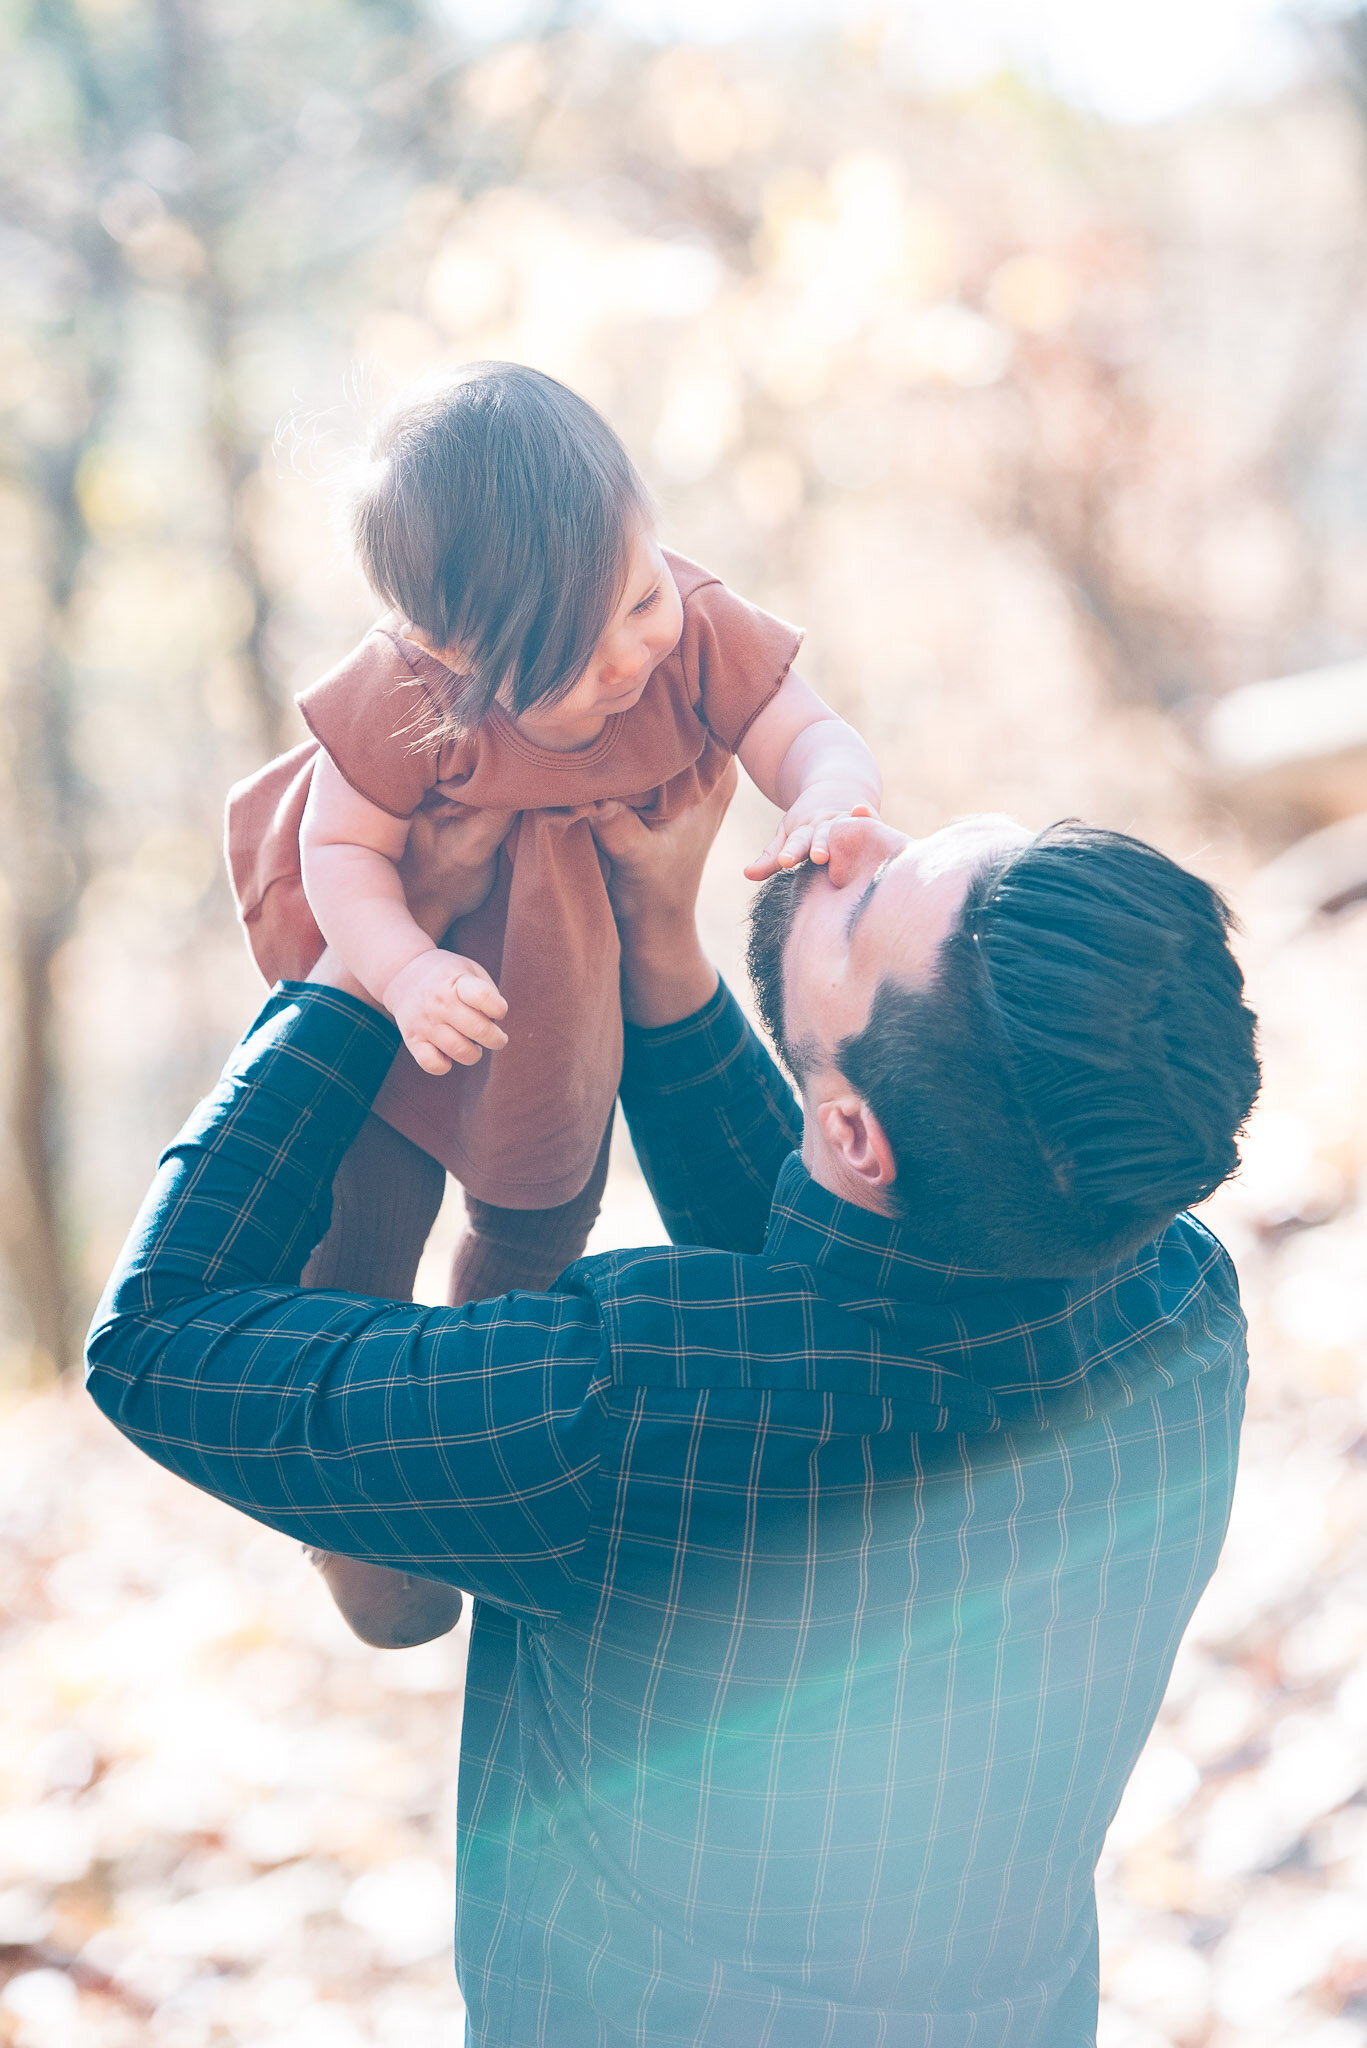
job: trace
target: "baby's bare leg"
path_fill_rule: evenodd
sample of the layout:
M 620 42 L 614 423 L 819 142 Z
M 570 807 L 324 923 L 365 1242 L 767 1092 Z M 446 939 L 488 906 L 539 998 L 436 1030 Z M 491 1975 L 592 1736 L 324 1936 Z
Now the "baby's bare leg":
M 437 1162 L 378 1118 L 370 1116 L 345 1157 L 333 1185 L 333 1222 L 304 1269 L 302 1285 L 317 1288 L 333 1287 L 393 1300 L 410 1300 L 418 1263 L 442 1199 L 446 1174 Z M 446 1584 L 333 1553 L 309 1551 L 347 1623 L 362 1640 L 377 1647 L 409 1647 L 447 1633 L 460 1617 L 462 1593 Z

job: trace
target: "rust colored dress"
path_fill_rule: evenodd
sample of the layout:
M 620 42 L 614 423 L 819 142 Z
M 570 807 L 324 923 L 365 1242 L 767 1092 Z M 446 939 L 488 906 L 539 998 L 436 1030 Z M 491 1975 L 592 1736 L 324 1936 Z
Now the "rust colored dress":
M 323 949 L 300 876 L 299 832 L 315 758 L 322 747 L 361 795 L 399 819 L 458 803 L 516 812 L 488 899 L 447 933 L 445 944 L 483 965 L 507 999 L 507 1047 L 470 1067 L 431 1077 L 401 1048 L 374 1107 L 375 1113 L 442 1163 L 479 1200 L 511 1209 L 545 1209 L 572 1200 L 589 1180 L 616 1096 L 622 1056 L 618 939 L 590 817 L 597 804 L 615 798 L 662 822 L 712 788 L 747 729 L 784 681 L 801 641 L 799 631 L 745 602 L 697 564 L 667 553 L 684 608 L 681 638 L 629 711 L 611 716 L 593 744 L 569 753 L 537 747 L 496 707 L 471 735 L 440 736 L 441 714 L 459 686 L 451 671 L 386 617 L 345 660 L 297 699 L 313 736 L 230 791 L 226 833 L 229 871 L 251 951 L 267 981 L 306 976 Z

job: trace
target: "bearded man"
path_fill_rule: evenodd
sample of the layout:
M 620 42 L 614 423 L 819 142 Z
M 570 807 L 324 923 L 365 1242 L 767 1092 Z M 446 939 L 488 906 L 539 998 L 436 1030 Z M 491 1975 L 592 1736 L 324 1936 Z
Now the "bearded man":
M 623 947 L 626 1118 L 673 1245 L 583 1258 L 550 1290 L 446 1310 L 300 1289 L 300 1271 L 327 1224 L 331 1178 L 395 1055 L 397 1031 L 332 961 L 272 995 L 212 1094 L 171 1147 L 98 1312 L 89 1345 L 91 1393 L 150 1456 L 261 1521 L 319 1547 L 474 1596 L 460 1779 L 456 1961 L 474 2045 L 564 2048 L 1082 2048 L 1096 2038 L 1095 1863 L 1228 1521 L 1245 1377 L 1244 1328 L 1229 1258 L 1188 1209 L 1228 1176 L 1258 1083 L 1252 1026 L 1219 897 L 1140 841 L 1068 824 L 1035 835 L 1003 818 L 969 818 L 918 841 L 860 814 L 832 826 L 828 864 L 773 878 L 755 904 L 751 957 L 760 1009 L 800 1091 L 800 1107 L 700 948 L 692 907 L 725 792 L 656 834 L 625 809 L 599 819 Z

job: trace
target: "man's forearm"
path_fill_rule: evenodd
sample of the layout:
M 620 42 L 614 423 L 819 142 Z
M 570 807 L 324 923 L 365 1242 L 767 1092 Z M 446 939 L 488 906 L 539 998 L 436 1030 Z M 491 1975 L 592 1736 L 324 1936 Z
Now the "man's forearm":
M 104 1413 L 162 1464 L 235 1504 L 288 1528 L 282 1509 L 319 1505 L 328 1487 L 303 1474 L 299 1453 L 316 1423 L 305 1420 L 310 1384 L 375 1307 L 358 1299 L 354 1315 L 318 1297 L 294 1295 L 304 1263 L 328 1223 L 331 1180 L 392 1060 L 398 1035 L 383 1014 L 330 988 L 274 992 L 230 1059 L 222 1077 L 167 1149 L 95 1314 L 87 1344 L 87 1386 Z M 312 1315 L 292 1315 L 293 1298 L 318 1307 Z
M 739 1251 L 757 1251 L 764 1241 L 775 1182 L 782 1162 L 801 1141 L 801 1115 L 791 1091 L 725 985 L 711 971 L 712 995 L 692 1013 L 653 1029 L 627 1028 L 621 1096 L 633 1142 L 650 1189 L 673 1241 Z
M 638 933 L 624 934 L 622 954 L 622 999 L 624 1020 L 645 1030 L 671 1025 L 700 1011 L 717 991 L 719 976 L 703 951 L 692 912 L 685 918 L 664 918 Z
M 621 942 L 623 1012 L 627 1024 L 621 1098 L 638 1156 L 664 1222 L 675 1242 L 754 1251 L 763 1243 L 777 1170 L 800 1139 L 800 1116 L 791 1092 L 707 959 L 696 931 L 696 905 L 704 861 L 736 784 L 735 764 L 731 764 L 701 801 L 659 826 L 649 826 L 624 805 L 606 806 L 594 829 L 612 864 L 610 889 Z
M 118 1314 L 126 1305 L 153 1314 L 172 1308 L 179 1300 L 239 1286 L 297 1284 L 303 1265 L 328 1224 L 330 1187 L 336 1168 L 361 1126 L 399 1048 L 398 1030 L 381 1010 L 329 986 L 291 989 L 287 984 L 273 992 L 228 1062 L 217 1086 L 196 1109 L 162 1157 L 158 1174 L 101 1306 Z

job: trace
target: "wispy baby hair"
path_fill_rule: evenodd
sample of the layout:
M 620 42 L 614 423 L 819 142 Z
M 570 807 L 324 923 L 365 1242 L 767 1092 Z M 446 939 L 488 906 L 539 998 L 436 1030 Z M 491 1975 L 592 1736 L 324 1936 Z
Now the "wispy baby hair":
M 525 365 L 496 361 L 470 364 L 439 384 L 405 396 L 380 419 L 370 439 L 368 466 L 352 501 L 352 531 L 361 564 L 373 588 L 440 649 L 458 649 L 461 689 L 446 712 L 457 727 L 473 729 L 499 697 L 513 714 L 564 695 L 586 666 L 619 598 L 631 533 L 653 516 L 649 493 L 616 434 L 592 406 L 554 379 Z

